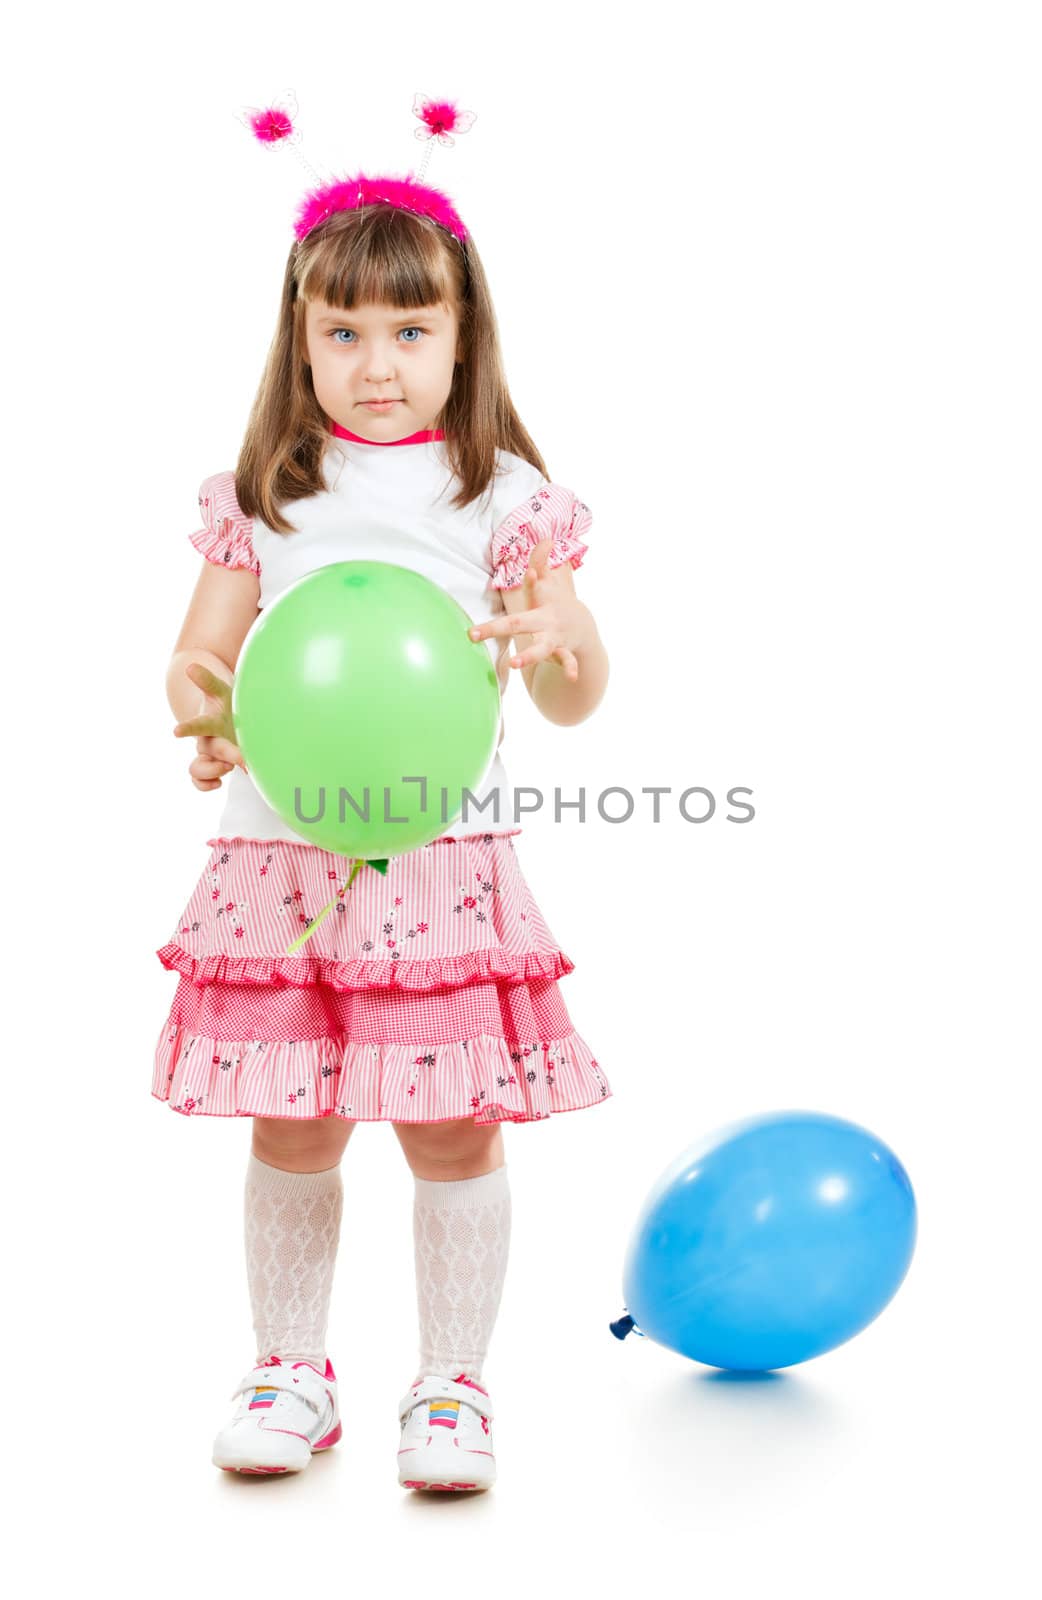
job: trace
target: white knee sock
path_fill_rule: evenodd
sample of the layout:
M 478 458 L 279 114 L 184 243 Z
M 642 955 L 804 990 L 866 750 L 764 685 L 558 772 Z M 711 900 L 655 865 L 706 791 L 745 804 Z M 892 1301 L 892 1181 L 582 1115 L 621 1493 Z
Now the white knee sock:
M 415 1178 L 414 1233 L 417 1295 L 420 1326 L 420 1375 L 455 1377 L 462 1373 L 479 1380 L 500 1303 L 508 1253 L 511 1217 L 511 1200 L 506 1163 L 492 1172 L 468 1179 L 443 1181 Z
M 343 1185 L 339 1166 L 315 1173 L 298 1173 L 276 1169 L 250 1153 L 245 1192 L 245 1234 L 247 1273 L 259 1363 L 276 1354 L 282 1359 L 306 1359 L 323 1368 L 330 1297 L 343 1205 Z

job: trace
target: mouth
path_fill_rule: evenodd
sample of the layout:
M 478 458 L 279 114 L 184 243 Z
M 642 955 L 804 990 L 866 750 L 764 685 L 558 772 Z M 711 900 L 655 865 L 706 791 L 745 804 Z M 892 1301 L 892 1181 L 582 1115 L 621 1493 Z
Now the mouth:
M 388 409 L 395 404 L 400 402 L 398 398 L 391 398 L 377 401 L 362 402 L 367 408 L 377 410 L 384 410 Z

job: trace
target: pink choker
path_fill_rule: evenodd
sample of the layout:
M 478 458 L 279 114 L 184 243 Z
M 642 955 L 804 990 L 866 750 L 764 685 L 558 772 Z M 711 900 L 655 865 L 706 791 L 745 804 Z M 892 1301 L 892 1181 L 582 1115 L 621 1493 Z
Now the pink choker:
M 406 445 L 441 440 L 445 437 L 443 430 L 420 430 L 407 437 L 394 440 L 376 440 L 366 439 L 344 428 L 330 418 L 330 430 L 334 435 L 357 443 L 379 445 Z

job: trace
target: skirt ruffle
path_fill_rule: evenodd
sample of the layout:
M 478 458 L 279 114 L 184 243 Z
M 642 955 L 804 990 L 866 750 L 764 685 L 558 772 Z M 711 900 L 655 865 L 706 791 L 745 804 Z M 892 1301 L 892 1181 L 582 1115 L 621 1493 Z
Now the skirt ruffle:
M 573 1026 L 555 980 L 575 967 L 553 938 L 523 878 L 509 832 L 442 840 L 390 860 L 386 877 L 366 867 L 301 950 L 289 957 L 285 948 L 336 894 L 350 872 L 343 858 L 310 846 L 272 840 L 212 839 L 212 855 L 171 938 L 156 952 L 163 965 L 180 975 L 173 1006 L 156 1045 L 152 1093 L 182 1114 L 310 1119 L 332 1115 L 355 1121 L 437 1122 L 471 1117 L 476 1123 L 534 1121 L 609 1099 L 611 1090 L 589 1047 Z
M 424 991 L 465 985 L 487 977 L 513 982 L 544 977 L 557 978 L 574 970 L 574 964 L 560 951 L 531 951 L 513 956 L 503 949 L 486 949 L 461 955 L 425 960 L 411 959 L 342 961 L 330 958 L 300 956 L 238 957 L 220 954 L 197 959 L 177 943 L 171 941 L 156 952 L 163 965 L 190 978 L 197 986 L 217 983 L 263 985 L 282 982 L 301 987 L 321 985 L 340 991 L 392 985 L 402 989 Z

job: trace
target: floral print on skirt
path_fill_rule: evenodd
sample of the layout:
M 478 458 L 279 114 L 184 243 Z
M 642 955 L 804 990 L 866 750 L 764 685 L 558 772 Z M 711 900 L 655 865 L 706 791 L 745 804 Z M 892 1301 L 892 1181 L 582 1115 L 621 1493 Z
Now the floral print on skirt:
M 518 863 L 512 840 L 520 829 L 436 840 L 390 860 L 386 876 L 365 865 L 342 894 L 352 863 L 314 846 L 279 840 L 213 838 L 209 860 L 169 941 L 156 952 L 165 967 L 180 974 L 173 1005 L 156 1046 L 152 1093 L 182 1114 L 311 1118 L 333 1115 L 353 1121 L 435 1122 L 470 1117 L 476 1124 L 531 1121 L 602 1102 L 612 1092 L 588 1045 L 574 1029 L 556 980 L 573 970 L 536 905 Z M 286 950 L 334 899 L 335 906 L 295 954 Z

